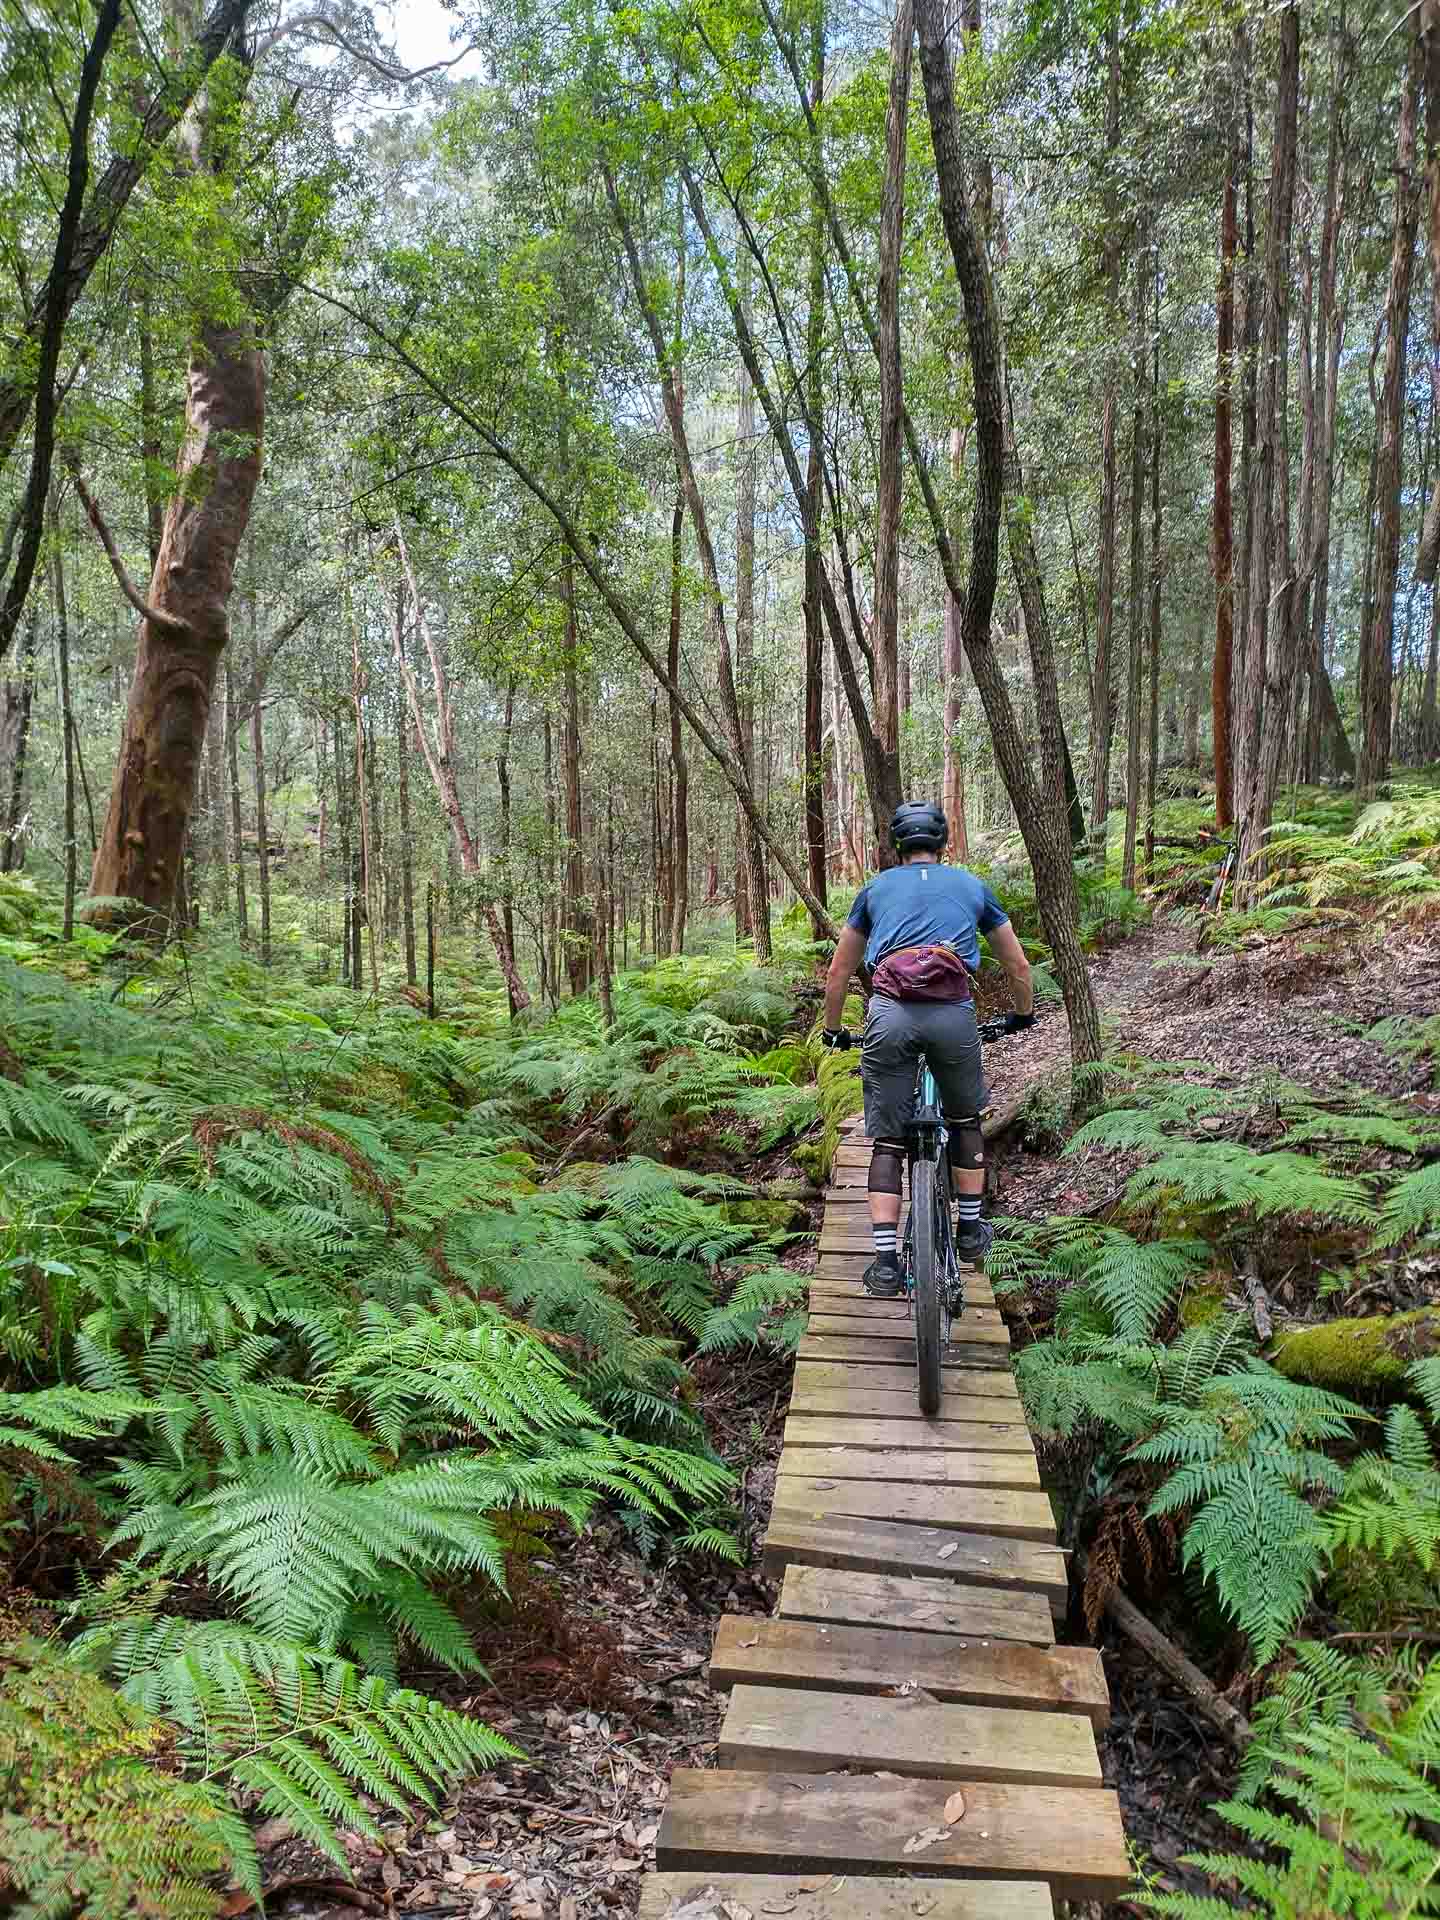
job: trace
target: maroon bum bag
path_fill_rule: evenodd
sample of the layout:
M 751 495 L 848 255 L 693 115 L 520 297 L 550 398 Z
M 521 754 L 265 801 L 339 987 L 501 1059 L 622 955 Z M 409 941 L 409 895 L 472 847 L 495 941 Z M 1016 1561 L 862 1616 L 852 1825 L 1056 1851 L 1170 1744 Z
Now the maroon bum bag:
M 970 974 L 963 961 L 953 949 L 945 946 L 923 946 L 897 950 L 887 955 L 876 968 L 872 977 L 872 990 L 886 997 L 901 1001 L 958 1002 L 970 999 L 972 994 Z

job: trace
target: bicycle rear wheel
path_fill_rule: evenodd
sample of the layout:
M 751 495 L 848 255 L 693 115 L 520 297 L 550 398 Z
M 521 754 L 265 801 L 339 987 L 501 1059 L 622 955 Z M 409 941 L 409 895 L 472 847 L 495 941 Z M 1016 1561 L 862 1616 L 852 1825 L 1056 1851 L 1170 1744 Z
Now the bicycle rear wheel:
M 944 1204 L 934 1159 L 918 1158 L 911 1162 L 909 1241 L 912 1248 L 918 1403 L 922 1414 L 933 1415 L 940 1411 L 944 1305 L 942 1297 L 943 1238 L 940 1228 L 940 1210 Z

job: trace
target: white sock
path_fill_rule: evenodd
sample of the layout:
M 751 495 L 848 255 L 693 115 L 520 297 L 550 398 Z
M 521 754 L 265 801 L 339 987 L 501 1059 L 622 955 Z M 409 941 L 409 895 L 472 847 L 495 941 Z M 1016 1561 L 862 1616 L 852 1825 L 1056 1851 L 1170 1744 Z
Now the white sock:
M 982 1195 L 958 1195 L 957 1208 L 957 1218 L 961 1227 L 977 1223 L 981 1217 Z
M 897 1251 L 897 1227 L 895 1223 L 881 1224 L 872 1224 L 872 1231 L 876 1255 L 895 1255 Z

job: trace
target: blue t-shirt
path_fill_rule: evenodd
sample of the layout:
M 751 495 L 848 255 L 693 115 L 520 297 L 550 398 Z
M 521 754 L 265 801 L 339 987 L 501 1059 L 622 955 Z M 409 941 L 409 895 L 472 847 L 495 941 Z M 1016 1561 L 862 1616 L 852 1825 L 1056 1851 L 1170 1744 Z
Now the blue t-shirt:
M 888 869 L 872 878 L 857 894 L 846 924 L 867 935 L 865 966 L 872 970 L 887 954 L 903 948 L 933 945 L 952 946 L 973 972 L 979 965 L 979 934 L 987 934 L 1009 920 L 996 897 L 981 878 L 961 867 L 921 861 Z

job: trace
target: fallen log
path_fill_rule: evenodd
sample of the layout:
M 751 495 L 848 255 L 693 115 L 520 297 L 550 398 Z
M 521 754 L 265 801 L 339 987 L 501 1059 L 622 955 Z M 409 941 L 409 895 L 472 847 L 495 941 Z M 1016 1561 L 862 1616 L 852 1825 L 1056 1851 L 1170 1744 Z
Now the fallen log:
M 1402 1390 L 1408 1369 L 1414 1361 L 1440 1350 L 1440 1308 L 1428 1307 L 1405 1313 L 1334 1319 L 1324 1323 L 1289 1329 L 1277 1339 L 1267 1357 L 1285 1377 L 1337 1391 L 1356 1390 L 1395 1394 Z
M 1253 1739 L 1253 1726 L 1242 1713 L 1223 1697 L 1206 1675 L 1117 1588 L 1112 1588 L 1105 1601 L 1106 1612 L 1125 1635 L 1143 1649 L 1166 1675 L 1177 1684 L 1207 1719 L 1240 1751 Z M 1077 1556 L 1077 1567 L 1083 1583 L 1086 1563 L 1083 1556 Z

